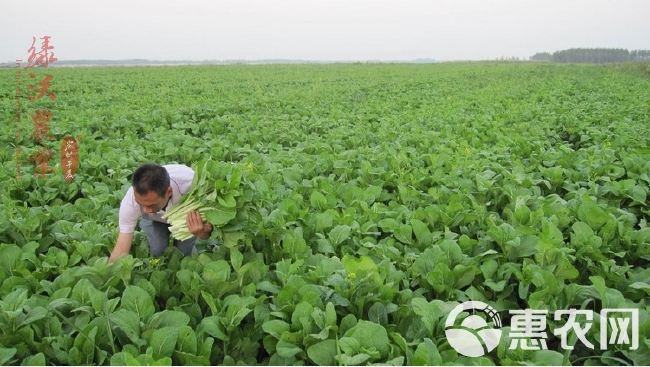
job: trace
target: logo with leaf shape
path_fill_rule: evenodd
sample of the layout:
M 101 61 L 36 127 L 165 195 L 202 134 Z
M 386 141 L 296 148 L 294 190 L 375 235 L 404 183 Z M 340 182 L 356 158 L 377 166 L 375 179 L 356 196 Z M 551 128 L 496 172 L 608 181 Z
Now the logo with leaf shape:
M 450 345 L 460 354 L 469 357 L 477 357 L 485 355 L 497 347 L 502 335 L 501 326 L 501 319 L 495 309 L 483 302 L 477 301 L 466 301 L 453 309 L 447 317 L 445 325 L 445 334 Z M 463 312 L 472 310 L 481 311 L 491 320 L 492 326 L 490 327 L 484 318 L 475 314 L 471 314 L 464 319 L 459 327 L 455 327 L 456 318 Z

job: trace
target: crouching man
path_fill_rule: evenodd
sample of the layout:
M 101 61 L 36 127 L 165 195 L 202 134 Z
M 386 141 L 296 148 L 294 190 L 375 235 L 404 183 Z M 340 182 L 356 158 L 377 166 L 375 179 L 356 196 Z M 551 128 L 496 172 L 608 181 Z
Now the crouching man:
M 169 245 L 171 235 L 168 222 L 161 217 L 178 202 L 184 194 L 190 191 L 194 173 L 192 169 L 184 165 L 168 165 L 144 164 L 133 173 L 131 186 L 122 200 L 119 211 L 119 231 L 116 244 L 109 258 L 109 264 L 130 252 L 134 236 L 134 232 L 138 219 L 140 219 L 140 227 L 146 235 L 152 257 L 156 257 L 162 254 Z M 174 244 L 184 255 L 189 256 L 196 251 L 195 243 L 197 238 L 206 239 L 210 236 L 213 228 L 209 223 L 203 222 L 198 212 L 190 211 L 187 216 L 187 226 L 191 233 L 196 236 L 184 241 L 174 240 Z

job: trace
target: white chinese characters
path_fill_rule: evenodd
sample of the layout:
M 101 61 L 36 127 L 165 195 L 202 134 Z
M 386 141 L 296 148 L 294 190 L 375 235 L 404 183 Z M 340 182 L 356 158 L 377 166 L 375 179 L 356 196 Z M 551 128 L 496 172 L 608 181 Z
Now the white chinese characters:
M 610 345 L 629 346 L 630 351 L 638 348 L 638 309 L 602 309 L 599 314 L 600 322 L 600 329 L 599 346 L 601 350 L 606 350 Z M 525 350 L 540 350 L 547 349 L 546 318 L 548 314 L 547 310 L 524 309 L 526 310 L 510 310 L 511 318 L 511 331 L 509 335 L 512 340 L 509 349 L 515 349 L 519 347 Z M 568 336 L 571 329 L 576 334 L 577 340 L 590 349 L 594 349 L 595 345 L 585 337 L 594 324 L 594 312 L 589 310 L 568 309 L 555 311 L 553 316 L 555 321 L 559 321 L 568 316 L 567 322 L 563 326 L 553 330 L 554 335 L 559 336 L 562 349 L 571 350 L 575 347 L 568 344 Z M 582 321 L 577 320 L 579 315 Z

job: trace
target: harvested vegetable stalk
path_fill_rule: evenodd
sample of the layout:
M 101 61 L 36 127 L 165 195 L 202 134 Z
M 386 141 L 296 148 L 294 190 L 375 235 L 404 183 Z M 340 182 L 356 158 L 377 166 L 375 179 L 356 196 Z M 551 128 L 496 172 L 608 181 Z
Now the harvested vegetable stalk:
M 221 228 L 237 216 L 237 198 L 242 195 L 239 189 L 242 179 L 242 170 L 234 164 L 214 161 L 202 161 L 197 163 L 195 173 L 190 191 L 182 197 L 180 201 L 161 217 L 171 225 L 170 230 L 173 237 L 178 240 L 187 240 L 194 235 L 189 231 L 186 220 L 187 215 L 192 209 L 200 213 L 202 220 L 207 221 L 215 228 Z

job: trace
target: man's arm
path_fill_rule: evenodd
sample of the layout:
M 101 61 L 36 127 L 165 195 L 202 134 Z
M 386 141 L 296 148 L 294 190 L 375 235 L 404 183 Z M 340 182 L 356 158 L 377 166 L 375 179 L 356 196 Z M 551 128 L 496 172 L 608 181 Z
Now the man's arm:
M 109 263 L 112 263 L 121 257 L 127 255 L 130 251 L 132 243 L 134 237 L 134 233 L 127 233 L 119 232 L 117 239 L 116 244 L 113 250 L 109 259 Z

